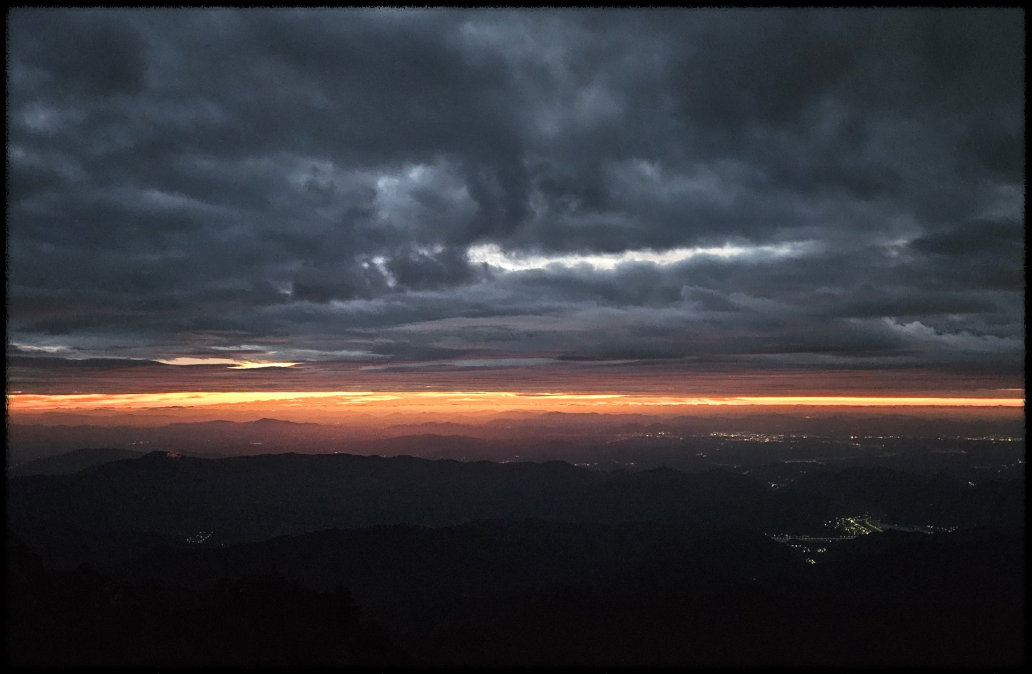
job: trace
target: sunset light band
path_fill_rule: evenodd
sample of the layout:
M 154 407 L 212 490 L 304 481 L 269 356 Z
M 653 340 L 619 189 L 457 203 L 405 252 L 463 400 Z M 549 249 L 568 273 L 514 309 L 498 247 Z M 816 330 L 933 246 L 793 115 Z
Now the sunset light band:
M 343 392 L 339 391 L 305 392 L 266 391 L 262 392 L 203 392 L 39 395 L 35 394 L 8 394 L 7 399 L 9 411 L 25 411 L 111 409 L 140 409 L 259 404 L 304 404 L 324 407 L 337 406 L 358 406 L 375 409 L 417 408 L 431 410 L 435 408 L 474 408 L 547 410 L 592 407 L 599 411 L 612 411 L 627 407 L 735 406 L 962 407 L 1023 407 L 1025 398 L 930 397 L 771 396 L 679 397 L 666 395 L 486 392 L 431 392 L 387 391 Z

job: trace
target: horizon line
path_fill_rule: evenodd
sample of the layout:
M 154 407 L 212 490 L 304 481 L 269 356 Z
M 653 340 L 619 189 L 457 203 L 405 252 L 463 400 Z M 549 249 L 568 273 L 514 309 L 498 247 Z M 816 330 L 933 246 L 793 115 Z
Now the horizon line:
M 6 394 L 8 412 L 35 411 L 178 408 L 271 403 L 291 404 L 304 399 L 321 406 L 342 406 L 364 408 L 394 408 L 401 407 L 436 408 L 475 407 L 477 403 L 492 407 L 523 408 L 529 405 L 534 408 L 581 407 L 701 407 L 746 406 L 769 407 L 798 406 L 827 407 L 1024 407 L 1025 397 L 1013 398 L 890 396 L 680 396 L 634 393 L 619 394 L 602 393 L 478 391 L 251 391 L 199 392 L 60 394 Z

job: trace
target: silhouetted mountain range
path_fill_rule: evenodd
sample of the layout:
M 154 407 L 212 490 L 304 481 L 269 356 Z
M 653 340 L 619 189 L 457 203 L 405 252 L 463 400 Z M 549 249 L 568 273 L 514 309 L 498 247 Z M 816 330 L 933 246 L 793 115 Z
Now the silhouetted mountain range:
M 478 423 L 404 420 L 388 417 L 351 418 L 352 425 L 301 423 L 274 419 L 160 423 L 165 417 L 140 417 L 140 423 L 132 423 L 132 414 L 91 419 L 80 415 L 63 415 L 66 425 L 12 422 L 8 427 L 9 461 L 12 466 L 85 447 L 114 447 L 123 449 L 173 451 L 205 456 L 235 456 L 282 452 L 323 453 L 338 451 L 359 454 L 410 454 L 431 458 L 452 458 L 497 460 L 640 461 L 634 455 L 654 466 L 662 464 L 686 470 L 695 462 L 704 470 L 710 461 L 685 461 L 713 443 L 701 439 L 712 433 L 792 434 L 825 438 L 833 450 L 854 435 L 936 438 L 945 436 L 976 437 L 992 434 L 1024 438 L 1024 420 L 979 418 L 966 419 L 926 418 L 903 415 L 816 415 L 759 414 L 723 417 L 624 415 L 550 413 L 485 420 Z M 405 440 L 396 448 L 388 440 L 406 436 L 424 436 L 424 440 Z M 652 436 L 652 456 L 639 453 L 648 436 Z M 450 441 L 432 440 L 428 436 L 448 436 Z M 55 419 L 38 414 L 33 419 Z M 774 445 L 766 445 L 767 452 L 778 448 Z
M 972 484 L 945 473 L 922 475 L 871 465 L 793 474 L 780 485 L 727 469 L 688 473 L 672 469 L 596 471 L 556 461 L 512 463 L 340 454 L 279 454 L 211 459 L 161 452 L 111 461 L 112 453 L 83 451 L 38 462 L 45 467 L 87 466 L 75 473 L 10 477 L 8 496 L 8 623 L 9 661 L 43 665 L 134 666 L 374 665 L 465 666 L 1010 666 L 1024 659 L 1024 481 L 1013 479 Z M 396 451 L 463 452 L 483 441 L 432 435 L 389 438 Z M 842 516 L 865 522 L 923 525 L 931 534 L 891 530 L 848 538 L 827 523 Z M 793 463 L 750 466 L 749 473 L 773 476 Z M 831 452 L 819 442 L 797 451 Z
M 10 518 L 40 517 L 95 531 L 146 531 L 185 539 L 199 531 L 215 532 L 214 542 L 237 542 L 326 529 L 391 524 L 442 526 L 484 519 L 538 518 L 554 522 L 619 522 L 650 521 L 713 526 L 733 526 L 760 531 L 815 531 L 831 518 L 869 512 L 901 524 L 965 525 L 1015 525 L 1023 523 L 1024 482 L 986 482 L 973 487 L 944 476 L 928 478 L 880 468 L 859 468 L 807 476 L 779 490 L 745 476 L 723 470 L 689 474 L 664 468 L 634 473 L 598 473 L 559 462 L 506 464 L 397 457 L 280 454 L 210 460 L 155 452 L 134 460 L 110 462 L 73 475 L 15 477 L 8 482 L 8 511 Z
M 114 461 L 138 458 L 142 456 L 144 452 L 115 448 L 85 448 L 63 454 L 36 460 L 14 467 L 10 471 L 11 476 L 52 475 L 66 475 L 75 473 L 90 467 Z
M 109 665 L 144 664 L 414 664 L 432 666 L 1015 666 L 1024 660 L 1024 529 L 973 529 L 934 535 L 888 532 L 840 542 L 820 564 L 808 564 L 803 554 L 750 531 L 653 523 L 581 524 L 494 520 L 440 528 L 393 526 L 327 531 L 223 547 L 161 546 L 97 572 L 87 565 L 65 572 L 51 572 L 8 535 L 8 620 L 9 656 L 36 663 Z M 391 631 L 359 620 L 354 601 Z

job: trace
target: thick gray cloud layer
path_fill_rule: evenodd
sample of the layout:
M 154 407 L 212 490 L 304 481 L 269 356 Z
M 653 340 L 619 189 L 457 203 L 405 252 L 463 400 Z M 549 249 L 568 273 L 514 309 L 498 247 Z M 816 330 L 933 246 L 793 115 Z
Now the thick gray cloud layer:
M 378 367 L 445 359 L 539 366 L 553 359 L 680 359 L 760 366 L 1021 368 L 1024 354 L 1024 17 L 1020 11 L 114 11 L 14 10 L 8 21 L 8 350 L 24 356 L 174 359 L 186 356 L 288 361 L 357 361 Z M 680 257 L 592 266 L 589 256 L 680 253 Z M 539 260 L 519 267 L 483 261 L 485 249 L 506 260 Z

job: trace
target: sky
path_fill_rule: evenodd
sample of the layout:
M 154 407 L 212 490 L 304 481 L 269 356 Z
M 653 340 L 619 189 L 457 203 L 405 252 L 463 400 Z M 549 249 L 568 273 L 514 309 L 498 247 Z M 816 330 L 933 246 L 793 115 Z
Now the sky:
M 504 391 L 673 396 L 938 396 L 1024 398 L 1024 13 L 1019 10 L 52 10 L 14 9 L 7 22 L 7 404 L 29 394 L 120 394 L 213 391 Z

